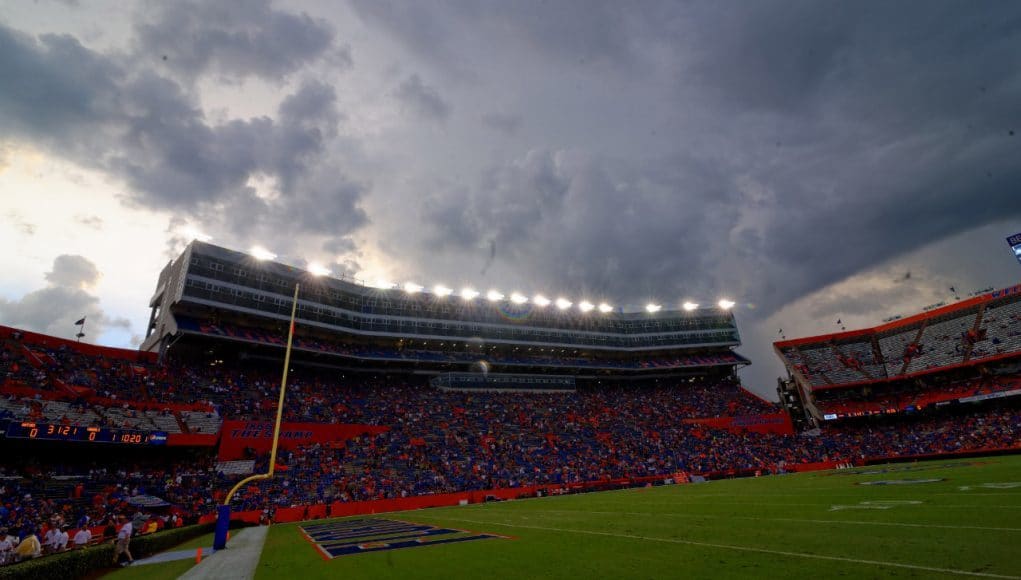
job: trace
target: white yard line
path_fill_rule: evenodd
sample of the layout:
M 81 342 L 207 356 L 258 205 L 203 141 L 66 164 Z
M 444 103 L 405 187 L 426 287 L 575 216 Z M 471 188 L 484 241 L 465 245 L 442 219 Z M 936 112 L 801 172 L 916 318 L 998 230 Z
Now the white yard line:
M 881 522 L 832 519 L 772 518 L 768 517 L 702 514 L 687 514 L 663 512 L 628 512 L 606 511 L 554 510 L 544 510 L 540 512 L 529 512 L 528 515 L 545 513 L 557 513 L 615 515 L 621 515 L 645 517 L 669 517 L 692 518 L 725 519 L 736 519 L 756 521 L 770 521 L 800 523 L 806 523 L 864 525 L 921 528 L 974 530 L 1006 532 L 1021 532 L 1021 528 L 999 527 L 971 526 L 893 522 Z
M 594 531 L 503 523 L 490 521 L 446 518 L 454 521 L 478 524 L 485 526 L 501 526 L 515 528 L 620 538 L 655 542 L 659 542 L 738 551 L 829 561 L 835 561 L 878 566 L 899 568 L 956 575 L 1013 580 L 1021 580 L 1021 576 L 1013 576 L 917 565 L 892 562 L 813 554 L 706 542 Z

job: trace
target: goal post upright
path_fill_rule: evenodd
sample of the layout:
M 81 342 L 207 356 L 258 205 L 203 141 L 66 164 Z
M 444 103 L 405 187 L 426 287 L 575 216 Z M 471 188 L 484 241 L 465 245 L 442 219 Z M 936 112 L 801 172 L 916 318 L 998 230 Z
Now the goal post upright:
M 230 502 L 237 491 L 250 482 L 269 479 L 274 475 L 280 430 L 282 419 L 294 332 L 298 296 L 300 284 L 295 284 L 289 328 L 275 422 L 268 470 L 266 473 L 253 475 L 239 481 L 227 494 L 222 505 L 218 506 L 217 519 L 215 528 L 213 548 L 216 550 L 225 549 L 231 513 Z

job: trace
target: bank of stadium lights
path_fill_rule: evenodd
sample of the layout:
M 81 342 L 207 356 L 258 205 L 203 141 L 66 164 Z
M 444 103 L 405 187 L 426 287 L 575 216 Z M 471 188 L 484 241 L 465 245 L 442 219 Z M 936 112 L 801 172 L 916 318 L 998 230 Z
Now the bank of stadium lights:
M 308 272 L 314 276 L 320 277 L 323 276 L 330 276 L 332 273 L 332 271 L 321 264 L 316 262 L 309 263 L 307 268 Z
M 496 302 L 504 299 L 504 295 L 498 291 L 494 290 L 489 290 L 486 295 L 487 300 L 492 302 Z
M 595 305 L 588 301 L 583 301 L 578 304 L 579 309 L 583 312 L 589 312 L 595 308 Z
M 721 299 L 718 303 L 719 307 L 724 310 L 728 310 L 735 306 L 735 302 L 728 299 Z
M 424 290 L 424 287 L 420 285 L 413 282 L 406 282 L 403 286 L 404 291 L 409 294 L 416 294 Z
M 445 297 L 450 295 L 454 292 L 452 289 L 443 285 L 436 285 L 433 289 L 433 294 L 440 297 Z
M 250 253 L 254 258 L 260 261 L 274 260 L 277 256 L 263 247 L 259 246 L 255 246 L 251 248 Z
M 686 311 L 690 312 L 696 310 L 700 304 L 689 301 L 683 302 L 682 308 Z
M 460 295 L 464 300 L 469 301 L 474 299 L 479 296 L 479 292 L 469 287 L 465 287 L 460 291 Z
M 540 294 L 534 296 L 532 300 L 533 304 L 540 307 L 545 307 L 551 304 L 551 300 Z
M 645 306 L 646 311 L 650 313 L 654 313 L 658 312 L 662 309 L 662 305 L 651 303 L 650 303 Z
M 563 310 L 570 308 L 573 304 L 571 301 L 562 297 L 560 297 L 554 302 L 558 309 Z
M 598 309 L 601 313 L 608 313 L 612 311 L 613 307 L 606 303 L 603 303 L 599 304 Z
M 523 304 L 527 302 L 529 298 L 519 293 L 515 292 L 510 295 L 510 301 L 515 304 Z

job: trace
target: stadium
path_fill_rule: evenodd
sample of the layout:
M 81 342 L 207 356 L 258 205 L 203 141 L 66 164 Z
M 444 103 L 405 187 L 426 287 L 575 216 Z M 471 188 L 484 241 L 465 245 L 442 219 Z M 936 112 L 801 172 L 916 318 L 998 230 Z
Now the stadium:
M 383 579 L 966 578 L 1021 580 L 1021 195 L 1021 1 L 838 2 L 655 0 L 339 0 L 35 0 L 0 4 L 0 580 L 367 578 Z
M 3 525 L 10 537 L 0 577 L 34 577 L 55 569 L 83 575 L 109 566 L 117 556 L 109 540 L 130 524 L 137 574 L 277 575 L 439 576 L 478 573 L 495 561 L 504 577 L 629 576 L 636 561 L 651 576 L 667 575 L 678 560 L 724 575 L 793 573 L 797 577 L 829 574 L 837 564 L 849 574 L 1012 577 L 1016 528 L 1018 452 L 1021 285 L 995 291 L 873 328 L 776 342 L 774 348 L 790 373 L 778 383 L 779 406 L 744 389 L 735 369 L 750 362 L 732 350 L 741 344 L 736 319 L 726 303 L 669 310 L 581 307 L 536 296 L 361 285 L 195 240 L 161 272 L 150 302 L 149 332 L 139 351 L 99 347 L 4 326 L 2 368 Z M 218 507 L 241 479 L 268 472 L 273 456 L 273 477 L 244 483 L 229 500 L 233 539 L 210 555 Z M 289 359 L 278 451 L 273 448 L 280 368 Z M 877 548 L 890 543 L 905 546 L 894 553 Z M 911 547 L 919 532 L 929 539 Z

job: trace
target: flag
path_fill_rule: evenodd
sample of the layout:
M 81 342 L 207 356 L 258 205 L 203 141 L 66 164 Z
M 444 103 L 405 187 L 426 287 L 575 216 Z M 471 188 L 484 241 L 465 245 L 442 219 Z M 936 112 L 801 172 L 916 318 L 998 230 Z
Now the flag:
M 86 319 L 87 318 L 83 317 L 82 318 L 75 322 L 74 325 L 80 325 L 78 326 L 84 325 Z

